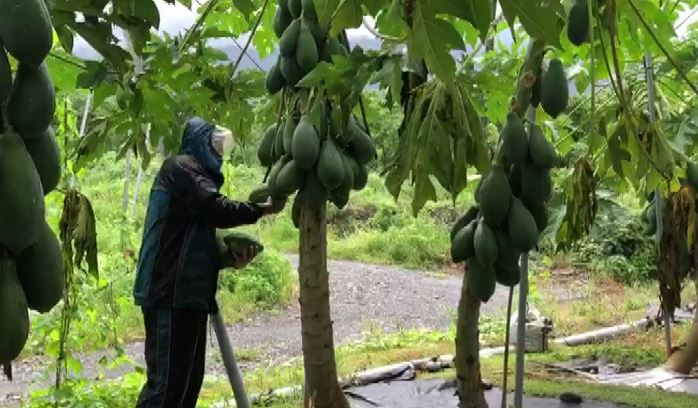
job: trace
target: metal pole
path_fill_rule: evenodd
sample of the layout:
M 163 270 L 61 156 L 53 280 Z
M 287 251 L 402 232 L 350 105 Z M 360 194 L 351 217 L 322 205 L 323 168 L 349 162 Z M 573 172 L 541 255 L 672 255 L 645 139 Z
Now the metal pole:
M 655 124 L 656 120 L 655 102 L 656 98 L 654 75 L 652 58 L 650 54 L 646 52 L 644 59 L 645 70 L 648 93 L 648 115 L 651 124 Z M 655 237 L 655 242 L 659 252 L 661 249 L 660 244 L 663 231 L 663 203 L 659 188 L 655 188 L 655 202 L 657 230 Z M 664 333 L 665 344 L 667 355 L 671 354 L 672 343 L 671 326 L 670 311 L 663 307 Z
M 230 342 L 223 319 L 219 311 L 211 315 L 211 320 L 216 336 L 228 377 L 233 390 L 237 408 L 248 408 L 250 407 L 242 376 L 237 365 L 233 348 Z
M 529 287 L 528 282 L 528 253 L 523 253 L 520 259 L 520 275 L 519 292 L 518 311 L 517 330 L 516 353 L 515 389 L 514 398 L 514 406 L 517 408 L 522 408 L 523 402 L 524 368 L 525 359 L 526 325 L 528 304 L 527 299 Z M 527 117 L 530 123 L 531 131 L 536 119 L 536 110 L 533 106 L 529 106 L 527 113 Z M 503 392 L 508 392 L 504 389 Z

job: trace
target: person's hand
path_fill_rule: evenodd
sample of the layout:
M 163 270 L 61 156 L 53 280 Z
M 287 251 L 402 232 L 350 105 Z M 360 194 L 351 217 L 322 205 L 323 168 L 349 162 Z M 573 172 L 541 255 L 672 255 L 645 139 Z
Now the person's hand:
M 265 215 L 269 215 L 274 214 L 281 212 L 284 208 L 286 203 L 286 198 L 277 200 L 273 200 L 270 195 L 265 203 L 258 204 L 263 211 Z
M 241 269 L 247 266 L 258 254 L 257 248 L 251 246 L 244 249 L 238 257 L 234 260 L 233 267 L 236 269 Z

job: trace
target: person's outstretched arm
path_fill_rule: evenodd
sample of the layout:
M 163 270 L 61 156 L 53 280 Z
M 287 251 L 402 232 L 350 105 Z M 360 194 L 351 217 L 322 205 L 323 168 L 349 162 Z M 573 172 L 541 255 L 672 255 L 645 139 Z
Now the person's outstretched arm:
M 214 183 L 201 167 L 194 163 L 189 163 L 184 160 L 173 160 L 170 169 L 172 192 L 178 200 L 182 202 L 193 212 L 201 215 L 208 223 L 217 228 L 231 228 L 242 225 L 254 224 L 264 215 L 272 213 L 272 209 L 254 203 L 234 201 L 227 198 L 218 192 Z

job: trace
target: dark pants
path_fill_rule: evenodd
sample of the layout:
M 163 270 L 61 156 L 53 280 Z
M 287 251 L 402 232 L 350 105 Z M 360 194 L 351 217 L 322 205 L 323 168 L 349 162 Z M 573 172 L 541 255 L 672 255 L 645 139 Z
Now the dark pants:
M 147 366 L 147 380 L 138 399 L 136 408 L 195 408 L 203 380 L 205 367 L 206 334 L 208 313 L 200 310 L 172 309 L 168 308 L 142 308 L 146 333 L 145 350 L 145 358 Z

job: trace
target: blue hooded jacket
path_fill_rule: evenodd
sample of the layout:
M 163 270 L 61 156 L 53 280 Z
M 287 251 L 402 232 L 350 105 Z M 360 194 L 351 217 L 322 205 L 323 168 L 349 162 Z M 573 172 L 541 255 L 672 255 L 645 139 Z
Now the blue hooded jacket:
M 133 293 L 136 304 L 145 307 L 161 307 L 215 310 L 215 297 L 220 261 L 215 236 L 216 228 L 229 228 L 254 223 L 263 215 L 260 207 L 252 203 L 232 201 L 221 195 L 219 190 L 225 180 L 221 171 L 222 159 L 212 148 L 211 139 L 215 126 L 199 118 L 192 118 L 186 125 L 179 154 L 165 160 L 154 181 L 150 194 Z

